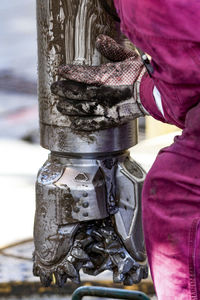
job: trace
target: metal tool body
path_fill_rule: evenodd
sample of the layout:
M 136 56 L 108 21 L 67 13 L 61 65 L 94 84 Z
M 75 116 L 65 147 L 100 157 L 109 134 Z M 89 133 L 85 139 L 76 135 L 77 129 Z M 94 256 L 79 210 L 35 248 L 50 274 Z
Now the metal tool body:
M 92 132 L 70 130 L 70 120 L 59 112 L 56 107 L 59 100 L 50 92 L 50 85 L 57 80 L 56 70 L 59 65 L 70 63 L 79 63 L 93 65 L 98 65 L 104 61 L 95 49 L 95 40 L 98 34 L 103 33 L 119 39 L 119 29 L 113 20 L 103 9 L 99 0 L 45 0 L 47 1 L 37 0 L 38 48 L 38 59 L 39 80 L 38 84 L 40 111 L 41 145 L 51 151 L 48 160 L 39 171 L 36 186 L 36 208 L 34 232 L 35 251 L 34 256 L 34 274 L 40 277 L 43 285 L 49 285 L 55 275 L 57 284 L 61 287 L 68 278 L 79 283 L 79 271 L 81 267 L 86 273 L 96 275 L 106 270 L 112 270 L 114 282 L 124 282 L 124 284 L 132 284 L 139 281 L 147 276 L 147 269 L 145 263 L 145 255 L 141 219 L 141 188 L 144 180 L 145 174 L 141 167 L 131 159 L 127 150 L 137 143 L 137 128 L 135 120 L 121 126 Z

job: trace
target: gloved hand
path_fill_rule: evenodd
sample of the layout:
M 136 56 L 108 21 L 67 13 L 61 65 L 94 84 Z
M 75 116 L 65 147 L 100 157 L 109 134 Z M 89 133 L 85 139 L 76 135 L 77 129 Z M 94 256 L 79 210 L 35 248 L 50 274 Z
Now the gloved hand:
M 104 129 L 110 127 L 118 126 L 145 114 L 145 110 L 142 106 L 139 99 L 138 87 L 142 77 L 146 70 L 139 56 L 136 52 L 124 48 L 109 37 L 101 34 L 97 39 L 96 43 L 96 47 L 99 52 L 108 59 L 114 62 L 105 64 L 98 66 L 93 66 L 71 65 L 61 66 L 58 71 L 59 75 L 67 80 L 60 80 L 52 84 L 51 90 L 55 95 L 59 96 L 59 101 L 57 108 L 63 115 L 67 115 L 70 119 L 72 129 L 77 130 L 90 131 Z

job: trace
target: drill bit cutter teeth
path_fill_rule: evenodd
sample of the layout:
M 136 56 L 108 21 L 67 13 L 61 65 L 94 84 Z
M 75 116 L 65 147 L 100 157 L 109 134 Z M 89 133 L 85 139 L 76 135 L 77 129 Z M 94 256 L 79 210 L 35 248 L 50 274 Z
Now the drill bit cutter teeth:
M 59 157 L 55 158 L 56 154 L 52 154 L 39 172 L 36 186 L 37 196 L 34 235 L 35 242 L 34 263 L 34 275 L 39 276 L 43 285 L 49 286 L 53 279 L 58 286 L 63 286 L 68 278 L 76 283 L 80 282 L 79 272 L 81 268 L 86 273 L 95 276 L 106 270 L 113 272 L 113 281 L 117 283 L 121 282 L 127 285 L 139 282 L 142 278 L 146 278 L 148 272 L 145 263 L 145 255 L 143 239 L 141 232 L 140 198 L 139 193 L 145 175 L 143 171 L 126 153 L 116 157 L 107 159 L 88 159 L 84 160 Z M 55 162 L 59 172 L 55 175 Z

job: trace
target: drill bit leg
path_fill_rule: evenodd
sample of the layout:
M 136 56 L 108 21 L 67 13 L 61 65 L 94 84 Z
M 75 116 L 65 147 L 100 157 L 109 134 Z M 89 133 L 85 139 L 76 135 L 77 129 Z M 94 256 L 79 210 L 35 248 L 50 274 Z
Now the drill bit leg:
M 68 278 L 77 283 L 80 281 L 79 274 L 80 269 L 91 275 L 97 275 L 106 270 L 113 271 L 113 282 L 122 282 L 128 285 L 138 282 L 147 276 L 147 268 L 145 264 L 139 264 L 145 262 L 145 255 L 142 231 L 140 204 L 141 206 L 140 192 L 145 175 L 143 170 L 129 157 L 128 153 L 124 153 L 113 158 L 83 159 L 56 156 L 56 154 L 51 154 L 48 160 L 41 169 L 38 175 L 37 186 L 37 203 L 34 234 L 35 243 L 34 264 L 34 275 L 40 276 L 42 283 L 46 286 L 50 285 L 54 274 L 58 286 L 63 285 Z

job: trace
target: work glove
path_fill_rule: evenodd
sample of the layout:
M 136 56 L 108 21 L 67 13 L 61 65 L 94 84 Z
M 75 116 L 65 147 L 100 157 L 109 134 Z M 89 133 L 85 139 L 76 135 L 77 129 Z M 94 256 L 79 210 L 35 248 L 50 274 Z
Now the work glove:
M 58 75 L 66 80 L 55 81 L 51 86 L 51 92 L 60 97 L 57 108 L 60 113 L 69 117 L 71 122 L 71 128 L 75 130 L 90 131 L 98 130 L 121 125 L 146 114 L 146 112 L 140 101 L 139 94 L 139 87 L 141 79 L 146 70 L 137 52 L 124 48 L 111 38 L 105 35 L 101 35 L 97 38 L 96 45 L 97 50 L 105 57 L 112 62 L 98 66 L 70 65 L 61 66 L 58 70 Z

